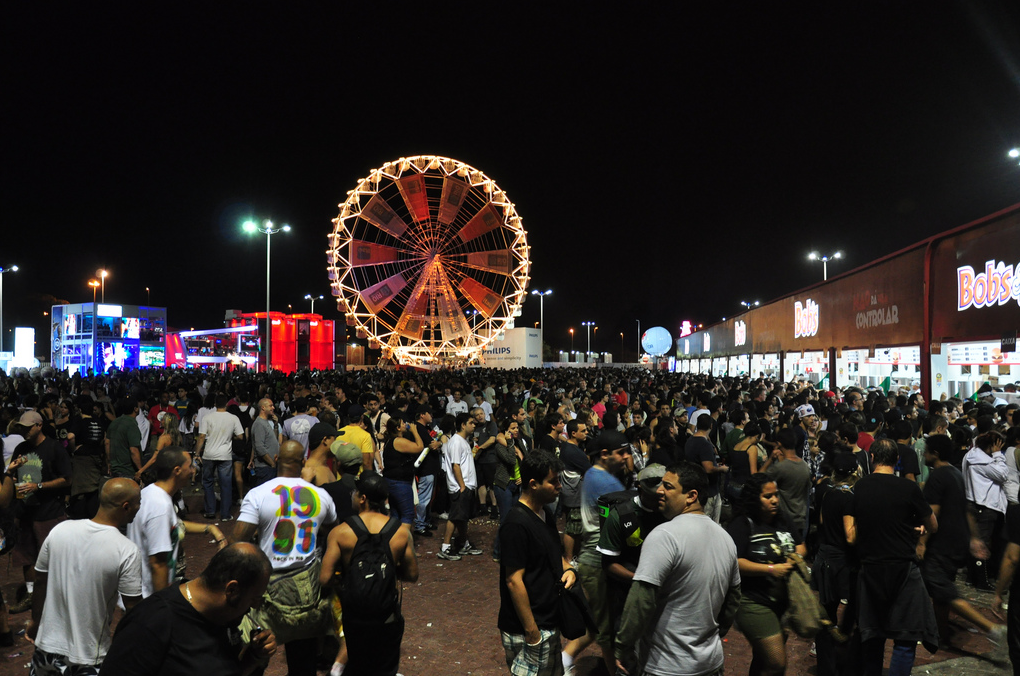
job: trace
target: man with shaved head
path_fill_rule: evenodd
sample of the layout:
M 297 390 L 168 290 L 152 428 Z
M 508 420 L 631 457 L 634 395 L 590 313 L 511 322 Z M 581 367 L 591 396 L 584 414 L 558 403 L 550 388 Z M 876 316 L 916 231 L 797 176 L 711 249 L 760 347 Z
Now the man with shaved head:
M 31 676 L 71 673 L 90 676 L 98 673 L 110 645 L 110 623 L 118 597 L 123 596 L 125 607 L 131 609 L 141 598 L 141 558 L 137 547 L 119 531 L 134 520 L 141 503 L 140 489 L 132 479 L 114 477 L 104 485 L 100 495 L 100 507 L 94 519 L 65 521 L 55 526 L 43 543 L 35 565 L 36 580 L 31 619 L 26 630 L 27 637 L 34 640 L 36 647 L 31 664 Z
M 258 625 L 273 631 L 278 642 L 286 646 L 286 659 L 289 676 L 315 676 L 319 638 L 331 630 L 332 617 L 328 595 L 321 594 L 319 580 L 321 562 L 316 552 L 337 519 L 335 503 L 326 491 L 300 478 L 305 461 L 305 444 L 289 439 L 281 445 L 277 461 L 277 476 L 252 490 L 244 497 L 232 536 L 233 542 L 249 542 L 253 539 L 270 560 L 273 572 L 263 607 L 254 609 L 247 615 L 241 629 L 245 632 Z M 280 612 L 267 611 L 287 607 L 286 622 L 280 621 Z

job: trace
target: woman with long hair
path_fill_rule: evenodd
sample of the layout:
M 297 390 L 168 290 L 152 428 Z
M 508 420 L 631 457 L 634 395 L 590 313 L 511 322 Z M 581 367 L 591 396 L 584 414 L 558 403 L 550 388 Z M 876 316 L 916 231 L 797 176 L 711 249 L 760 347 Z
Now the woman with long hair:
M 523 454 L 516 442 L 520 433 L 518 422 L 512 418 L 506 418 L 500 422 L 499 429 L 494 446 L 498 462 L 493 480 L 493 490 L 499 514 L 499 524 L 503 524 L 511 508 L 521 494 L 521 478 L 518 464 L 523 458 Z M 500 544 L 497 536 L 493 548 L 493 560 L 500 560 Z
M 731 501 L 737 502 L 740 498 L 743 485 L 750 477 L 758 472 L 758 468 L 764 465 L 767 460 L 767 454 L 759 443 L 761 439 L 761 430 L 757 422 L 752 421 L 746 423 L 743 429 L 744 436 L 734 445 L 729 454 L 729 463 L 730 469 L 727 486 L 727 494 Z
M 389 500 L 391 509 L 395 516 L 399 517 L 402 523 L 412 528 L 414 517 L 414 503 L 413 484 L 415 471 L 414 463 L 424 446 L 416 425 L 403 423 L 395 417 L 390 417 L 385 424 L 382 456 L 384 468 L 382 474 L 389 487 Z
M 744 483 L 740 498 L 740 515 L 733 518 L 726 529 L 736 544 L 741 581 L 741 599 L 735 620 L 752 646 L 752 659 L 749 672 L 752 676 L 777 676 L 785 673 L 787 660 L 785 646 L 786 638 L 780 621 L 788 606 L 787 577 L 793 570 L 793 564 L 787 561 L 787 555 L 795 552 L 803 556 L 806 552 L 799 530 L 791 524 L 780 508 L 776 482 L 766 474 L 756 472 Z

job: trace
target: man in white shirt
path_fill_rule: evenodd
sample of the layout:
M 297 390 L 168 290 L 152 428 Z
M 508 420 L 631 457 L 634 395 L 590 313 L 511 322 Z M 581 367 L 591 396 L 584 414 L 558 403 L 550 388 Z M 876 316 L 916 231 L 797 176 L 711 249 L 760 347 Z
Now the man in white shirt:
M 230 521 L 232 517 L 230 512 L 232 505 L 232 440 L 242 438 L 244 430 L 239 419 L 233 414 L 226 412 L 227 398 L 225 394 L 218 394 L 215 401 L 216 411 L 205 416 L 199 426 L 199 432 L 196 438 L 196 455 L 203 460 L 204 511 L 203 518 L 214 519 L 216 507 L 215 484 L 218 478 L 220 486 L 220 521 Z
M 244 500 L 231 538 L 236 542 L 249 542 L 257 538 L 257 544 L 270 560 L 273 570 L 266 596 L 269 602 L 247 614 L 241 629 L 246 634 L 257 624 L 272 631 L 278 643 L 285 645 L 289 676 L 316 676 L 317 640 L 331 630 L 330 596 L 319 594 L 319 576 L 321 563 L 316 550 L 338 519 L 333 499 L 325 491 L 300 478 L 305 459 L 304 449 L 299 442 L 288 440 L 280 448 L 277 464 L 277 477 L 250 490 Z M 284 605 L 305 609 L 298 618 L 289 614 L 286 622 L 278 622 L 279 615 L 260 612 L 268 608 L 276 609 Z
M 469 409 L 468 403 L 462 400 L 462 391 L 459 389 L 455 389 L 452 394 L 452 399 L 447 402 L 446 407 L 446 414 L 456 416 L 462 413 L 468 413 Z
M 298 441 L 304 447 L 306 458 L 309 452 L 309 448 L 308 435 L 312 427 L 319 422 L 318 418 L 308 413 L 309 409 L 309 400 L 306 398 L 298 398 L 294 403 L 296 414 L 283 422 L 283 430 L 284 436 L 288 439 Z
M 443 466 L 446 471 L 450 504 L 447 524 L 443 544 L 437 558 L 453 561 L 460 560 L 463 555 L 480 555 L 483 551 L 472 546 L 467 535 L 467 526 L 474 510 L 477 480 L 471 446 L 468 440 L 473 437 L 476 422 L 466 411 L 456 415 L 457 433 L 452 436 L 443 449 Z M 458 548 L 451 547 L 451 540 L 461 543 Z M 457 539 L 453 539 L 455 528 L 457 532 Z
M 92 520 L 71 520 L 58 524 L 44 541 L 35 564 L 36 577 L 31 620 L 26 629 L 26 636 L 35 642 L 31 674 L 69 673 L 97 675 L 111 643 L 110 624 L 118 598 L 122 595 L 126 609 L 131 609 L 141 598 L 141 559 L 137 547 L 120 533 L 120 529 L 131 522 L 139 511 L 141 498 L 138 486 L 131 479 L 115 478 L 105 483 L 100 496 L 100 508 Z
M 973 448 L 965 455 L 962 464 L 967 499 L 970 503 L 982 540 L 993 555 L 987 562 L 972 558 L 969 570 L 971 583 L 977 588 L 987 591 L 993 590 L 994 586 L 990 581 L 997 573 L 998 553 L 1007 504 L 1005 485 L 1008 475 L 1008 468 L 1003 452 L 1004 436 L 997 432 L 989 432 L 978 437 Z
M 154 465 L 156 481 L 141 491 L 141 507 L 134 520 L 127 526 L 127 536 L 136 545 L 142 556 L 142 568 L 141 585 L 143 599 L 167 587 L 177 579 L 177 562 L 180 543 L 186 532 L 212 533 L 222 549 L 226 545 L 224 535 L 216 526 L 180 521 L 171 496 L 188 485 L 194 472 L 190 454 L 179 447 L 170 446 L 161 450 Z

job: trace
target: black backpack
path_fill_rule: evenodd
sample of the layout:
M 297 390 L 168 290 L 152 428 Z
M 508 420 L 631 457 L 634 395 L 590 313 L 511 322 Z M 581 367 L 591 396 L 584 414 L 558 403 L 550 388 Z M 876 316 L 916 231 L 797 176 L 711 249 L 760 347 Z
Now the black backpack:
M 399 611 L 400 601 L 396 585 L 396 568 L 388 543 L 400 525 L 399 519 L 392 517 L 378 534 L 370 534 L 359 515 L 355 515 L 346 521 L 358 538 L 349 563 L 342 577 L 339 592 L 340 601 L 345 615 L 360 622 L 384 622 Z

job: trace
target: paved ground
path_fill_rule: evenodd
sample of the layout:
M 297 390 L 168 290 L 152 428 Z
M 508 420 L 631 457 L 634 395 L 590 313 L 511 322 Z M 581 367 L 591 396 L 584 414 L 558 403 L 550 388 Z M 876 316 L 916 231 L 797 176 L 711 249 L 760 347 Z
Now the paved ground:
M 493 676 L 507 673 L 496 625 L 498 606 L 498 565 L 491 560 L 491 544 L 496 532 L 496 522 L 487 520 L 474 520 L 469 529 L 470 538 L 485 551 L 485 555 L 466 558 L 456 563 L 436 559 L 440 538 L 423 539 L 416 545 L 421 571 L 419 581 L 404 588 L 403 605 L 406 622 L 401 671 L 405 676 L 447 676 L 454 675 Z M 1003 676 L 1013 673 L 1007 664 L 997 665 L 982 657 L 992 649 L 987 640 L 961 626 L 954 638 L 955 650 L 941 650 L 933 657 L 920 647 L 914 673 L 953 676 L 977 674 Z M 0 649 L 0 676 L 24 676 L 33 648 L 22 636 L 16 637 L 15 647 Z M 735 628 L 725 640 L 726 670 L 728 674 L 746 674 L 750 661 L 750 647 Z M 789 665 L 787 674 L 816 674 L 815 660 L 809 653 L 811 642 L 792 636 L 788 644 Z M 191 576 L 201 571 L 214 549 L 209 538 L 191 535 L 185 540 Z M 0 582 L 5 598 L 12 599 L 22 574 L 11 569 L 8 556 L 0 559 Z M 578 663 L 577 676 L 605 674 L 599 668 L 595 650 L 589 647 Z M 965 592 L 976 606 L 986 609 L 991 596 L 966 587 Z M 266 673 L 270 676 L 284 676 L 287 670 L 281 650 Z M 24 627 L 30 614 L 11 615 L 11 625 L 16 632 Z M 201 503 L 198 495 L 190 495 L 188 501 L 196 507 Z

